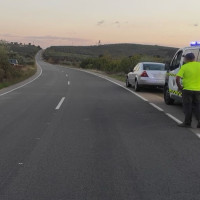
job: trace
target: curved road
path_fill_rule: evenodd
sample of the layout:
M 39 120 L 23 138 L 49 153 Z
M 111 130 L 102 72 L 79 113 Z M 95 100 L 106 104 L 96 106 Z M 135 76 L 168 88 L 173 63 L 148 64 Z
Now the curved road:
M 108 81 L 88 73 L 49 64 L 42 61 L 38 55 L 37 60 L 43 71 L 42 75 L 31 83 L 0 97 L 0 200 L 7 200 L 200 200 L 200 139 L 189 130 L 178 128 L 173 120 L 130 92 Z

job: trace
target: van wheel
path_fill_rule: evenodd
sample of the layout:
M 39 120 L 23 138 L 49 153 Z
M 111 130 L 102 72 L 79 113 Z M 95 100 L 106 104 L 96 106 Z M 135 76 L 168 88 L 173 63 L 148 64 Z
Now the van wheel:
M 137 80 L 135 82 L 134 88 L 136 92 L 140 91 L 140 87 Z
M 129 84 L 128 76 L 126 79 L 126 87 L 131 87 L 130 82 Z
M 170 95 L 169 89 L 168 86 L 165 86 L 164 89 L 164 100 L 167 105 L 173 105 L 174 101 L 175 100 L 171 98 Z

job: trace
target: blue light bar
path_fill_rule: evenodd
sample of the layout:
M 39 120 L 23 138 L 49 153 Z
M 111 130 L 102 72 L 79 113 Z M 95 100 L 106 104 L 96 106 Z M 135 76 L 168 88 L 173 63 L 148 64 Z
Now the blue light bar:
M 196 42 L 192 42 L 191 41 L 190 46 L 200 46 L 200 41 L 194 41 Z

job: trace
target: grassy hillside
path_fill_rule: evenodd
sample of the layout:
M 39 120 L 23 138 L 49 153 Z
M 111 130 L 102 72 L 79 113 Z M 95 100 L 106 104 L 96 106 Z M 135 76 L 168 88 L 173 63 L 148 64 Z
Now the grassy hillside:
M 175 48 L 159 46 L 132 44 L 109 44 L 111 45 L 89 46 L 54 46 L 49 48 L 45 50 L 44 56 L 47 60 L 51 58 L 52 62 L 65 61 L 70 61 L 72 62 L 81 61 L 86 58 L 97 57 L 101 56 L 102 55 L 109 55 L 114 58 L 120 58 L 127 57 L 135 55 L 141 55 L 157 57 L 164 59 L 162 60 L 167 60 L 171 58 L 171 56 L 178 50 Z

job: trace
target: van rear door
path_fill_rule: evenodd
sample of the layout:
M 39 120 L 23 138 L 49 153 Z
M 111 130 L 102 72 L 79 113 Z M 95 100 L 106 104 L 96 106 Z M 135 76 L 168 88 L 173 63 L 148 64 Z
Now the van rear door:
M 183 51 L 182 49 L 178 51 L 175 55 L 170 65 L 169 79 L 168 84 L 170 95 L 171 96 L 179 96 L 178 89 L 178 87 L 176 83 L 176 75 L 178 72 L 180 68 L 183 63 Z

